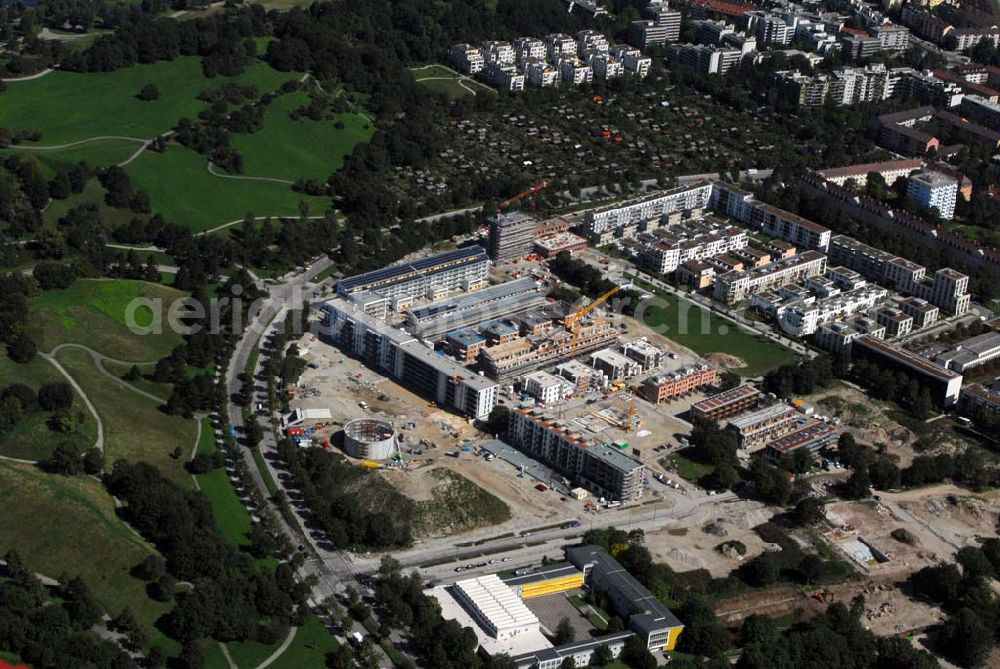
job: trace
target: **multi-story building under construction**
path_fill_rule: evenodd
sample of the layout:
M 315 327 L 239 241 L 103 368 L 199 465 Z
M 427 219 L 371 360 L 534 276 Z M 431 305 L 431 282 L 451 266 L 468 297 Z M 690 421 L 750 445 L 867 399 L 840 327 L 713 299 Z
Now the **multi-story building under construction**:
M 481 367 L 487 375 L 502 382 L 535 370 L 606 346 L 617 339 L 619 333 L 608 319 L 595 317 L 575 327 L 573 331 L 563 330 L 538 337 L 523 337 L 490 347 L 482 351 L 479 359 Z

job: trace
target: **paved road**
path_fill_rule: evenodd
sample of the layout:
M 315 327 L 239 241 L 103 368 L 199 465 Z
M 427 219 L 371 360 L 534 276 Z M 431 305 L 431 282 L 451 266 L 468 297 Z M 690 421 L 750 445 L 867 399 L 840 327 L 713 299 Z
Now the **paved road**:
M 280 530 L 294 546 L 302 546 L 306 559 L 300 574 L 304 578 L 315 577 L 317 583 L 312 594 L 312 601 L 321 602 L 343 592 L 349 586 L 362 593 L 366 589 L 358 580 L 359 572 L 354 568 L 351 557 L 319 545 L 314 534 L 291 526 L 271 499 L 266 484 L 250 449 L 243 447 L 240 451 L 251 474 L 252 481 L 275 515 Z M 263 307 L 248 326 L 235 348 L 227 372 L 225 382 L 230 396 L 242 389 L 238 377 L 245 369 L 255 348 L 284 317 L 284 313 L 289 306 L 298 306 L 304 300 L 311 300 L 321 288 L 322 283 L 314 284 L 311 279 L 326 270 L 333 263 L 325 256 L 285 282 L 269 288 L 269 295 Z M 297 497 L 293 491 L 287 489 L 286 482 L 270 461 L 277 462 L 276 439 L 268 424 L 264 424 L 264 439 L 259 447 L 272 477 L 288 500 Z M 240 435 L 246 435 L 242 408 L 229 402 L 227 410 L 230 423 Z M 266 402 L 266 391 L 256 385 L 250 406 Z M 309 527 L 300 509 L 290 502 L 290 506 L 300 529 Z M 391 662 L 379 646 L 374 646 L 381 667 L 392 667 Z M 366 636 L 368 632 L 356 621 L 349 632 L 358 632 Z M 261 352 L 253 378 L 258 377 L 265 354 Z M 341 643 L 346 643 L 346 639 L 338 638 Z

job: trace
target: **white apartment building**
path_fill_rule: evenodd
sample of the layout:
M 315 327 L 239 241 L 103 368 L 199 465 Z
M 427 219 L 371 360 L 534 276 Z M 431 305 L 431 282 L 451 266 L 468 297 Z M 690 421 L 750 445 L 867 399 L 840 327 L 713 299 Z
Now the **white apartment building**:
M 559 65 L 559 71 L 562 82 L 570 83 L 575 85 L 579 85 L 592 82 L 593 78 L 593 69 L 588 65 L 579 60 L 575 56 L 562 58 Z
M 652 59 L 643 55 L 639 49 L 625 46 L 617 46 L 611 51 L 621 60 L 625 73 L 640 78 L 645 78 L 648 74 L 651 67 Z
M 667 58 L 671 65 L 677 64 L 685 66 L 707 75 L 715 74 L 724 75 L 738 66 L 742 59 L 743 54 L 739 49 L 688 44 L 673 44 L 668 49 Z
M 958 181 L 937 172 L 925 171 L 911 176 L 908 181 L 907 188 L 907 195 L 915 200 L 922 209 L 936 208 L 941 218 L 947 220 L 953 219 L 958 190 Z
M 485 41 L 480 45 L 480 49 L 485 65 L 493 64 L 503 66 L 514 65 L 516 58 L 514 48 L 509 42 L 503 41 Z
M 604 53 L 593 53 L 589 59 L 589 64 L 592 69 L 594 78 L 604 80 L 608 80 L 618 78 L 622 76 L 624 72 L 623 64 L 617 57 Z
M 512 92 L 523 91 L 526 79 L 525 75 L 520 73 L 513 65 L 502 65 L 495 63 L 487 63 L 484 72 L 485 77 L 490 84 L 497 89 Z
M 571 395 L 575 388 L 573 384 L 562 377 L 543 371 L 537 371 L 524 376 L 524 389 L 527 394 L 532 397 L 540 404 L 554 404 Z
M 910 32 L 908 28 L 904 26 L 890 23 L 885 23 L 871 28 L 870 32 L 879 39 L 880 46 L 880 50 L 885 51 L 905 51 L 909 48 L 910 40 Z
M 748 27 L 755 35 L 759 44 L 785 46 L 791 44 L 795 34 L 795 23 L 789 25 L 784 18 L 773 13 L 762 11 L 747 12 Z
M 585 215 L 586 228 L 591 235 L 598 235 L 630 224 L 662 217 L 675 213 L 690 212 L 699 212 L 707 207 L 712 190 L 711 183 L 699 182 L 609 205 L 588 211 Z
M 609 53 L 610 45 L 606 37 L 601 32 L 594 30 L 582 30 L 576 34 L 577 45 L 580 53 L 596 52 L 605 53 Z
M 818 251 L 810 250 L 803 253 L 756 268 L 740 271 L 729 271 L 717 277 L 714 286 L 714 299 L 729 304 L 741 302 L 750 298 L 757 293 L 800 281 L 810 276 L 819 275 L 825 273 L 827 257 Z
M 474 74 L 483 70 L 485 63 L 479 48 L 469 44 L 457 44 L 452 46 L 449 52 L 449 60 L 461 71 L 468 74 Z
M 639 255 L 640 264 L 660 274 L 668 274 L 675 271 L 684 262 L 702 260 L 745 248 L 748 244 L 748 237 L 745 230 L 733 226 L 729 226 L 721 230 L 693 236 L 667 235 L 662 240 L 647 244 Z
M 527 79 L 527 82 L 534 86 L 540 88 L 559 84 L 561 80 L 559 69 L 558 69 L 544 60 L 538 59 L 526 59 L 523 63 L 523 71 Z
M 516 58 L 518 62 L 523 62 L 528 59 L 545 59 L 547 54 L 546 44 L 541 40 L 533 37 L 519 37 L 514 40 L 513 46 Z
M 577 53 L 577 43 L 571 36 L 560 33 L 554 33 L 545 36 L 543 40 L 546 46 L 548 58 L 554 64 L 558 63 L 562 57 L 575 57 Z

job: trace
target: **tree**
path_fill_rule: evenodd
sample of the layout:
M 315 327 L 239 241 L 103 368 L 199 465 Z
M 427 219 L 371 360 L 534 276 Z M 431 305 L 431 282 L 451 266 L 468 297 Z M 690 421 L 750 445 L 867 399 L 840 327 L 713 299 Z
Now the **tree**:
M 847 499 L 862 499 L 868 497 L 870 493 L 871 482 L 868 473 L 867 467 L 861 467 L 855 469 L 851 476 L 840 487 L 840 494 Z
M 948 617 L 943 626 L 940 634 L 943 647 L 963 666 L 979 666 L 984 662 L 994 643 L 995 637 L 993 632 L 985 623 L 982 618 L 969 608 L 962 608 L 955 614 Z
M 772 552 L 764 552 L 749 564 L 751 577 L 756 584 L 760 586 L 766 586 L 774 584 L 780 577 L 781 568 L 778 556 Z
M 134 382 L 138 381 L 142 379 L 142 375 L 141 371 L 137 365 L 133 365 L 129 370 L 123 377 L 123 380 L 130 382 Z
M 48 411 L 54 411 L 60 409 L 66 409 L 72 406 L 74 397 L 72 388 L 68 383 L 59 381 L 44 384 L 39 388 L 38 395 L 38 401 L 41 408 Z
M 100 620 L 102 612 L 82 578 L 75 577 L 68 581 L 63 589 L 63 607 L 67 612 L 72 620 L 82 629 L 88 629 L 94 625 Z
M 560 665 L 560 669 L 576 669 L 576 662 L 572 656 L 567 656 L 569 657 L 564 658 Z
M 82 463 L 84 472 L 89 475 L 94 476 L 100 475 L 104 468 L 104 457 L 102 452 L 95 447 L 87 449 L 84 453 Z
M 506 433 L 510 412 L 509 408 L 504 405 L 498 405 L 491 410 L 487 419 L 482 426 L 482 431 L 490 434 L 497 435 Z
M 994 574 L 994 567 L 980 548 L 973 546 L 968 546 L 961 548 L 956 554 L 955 561 L 962 566 L 963 573 L 967 578 L 984 579 L 992 578 Z
M 824 505 L 818 498 L 812 497 L 806 497 L 796 504 L 791 514 L 793 522 L 798 526 L 803 527 L 813 525 L 821 521 L 824 517 Z
M 15 362 L 23 364 L 30 362 L 37 354 L 37 344 L 31 337 L 23 333 L 18 333 L 8 344 L 8 356 Z
M 160 98 L 160 92 L 157 86 L 153 83 L 146 83 L 140 90 L 137 96 L 140 101 L 154 101 Z
M 563 617 L 559 622 L 554 633 L 553 642 L 556 646 L 564 645 L 570 643 L 575 640 L 575 631 L 570 621 L 567 617 Z
M 64 289 L 70 286 L 76 279 L 76 273 L 70 265 L 62 263 L 49 261 L 39 263 L 34 267 L 32 272 L 33 276 L 43 290 L 47 290 Z
M 591 665 L 595 667 L 604 667 L 610 664 L 614 659 L 611 651 L 609 647 L 605 645 L 601 645 L 596 648 L 593 653 L 591 659 Z
M 741 376 L 737 373 L 730 370 L 725 370 L 720 376 L 720 390 L 725 391 L 739 386 L 742 382 Z
M 53 472 L 65 475 L 78 475 L 83 469 L 83 464 L 81 459 L 79 446 L 71 442 L 65 442 L 56 446 L 52 455 L 46 463 L 46 468 Z

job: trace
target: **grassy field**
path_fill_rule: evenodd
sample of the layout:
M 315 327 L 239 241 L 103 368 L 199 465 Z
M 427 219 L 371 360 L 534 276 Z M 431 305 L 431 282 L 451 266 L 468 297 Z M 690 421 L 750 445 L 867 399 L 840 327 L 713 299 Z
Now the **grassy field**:
M 162 300 L 164 315 L 173 300 L 183 297 L 185 293 L 160 285 L 134 280 L 101 280 L 83 279 L 64 290 L 47 291 L 30 300 L 31 318 L 28 326 L 39 345 L 40 350 L 47 351 L 62 343 L 76 343 L 88 346 L 110 357 L 125 360 L 144 362 L 159 360 L 181 343 L 181 336 L 171 331 L 163 322 L 162 333 L 142 335 L 133 332 L 126 326 L 129 303 L 139 297 Z M 148 307 L 140 307 L 134 311 L 135 325 L 145 328 L 156 324 L 154 315 Z
M 211 503 L 216 520 L 223 535 L 231 542 L 240 546 L 250 545 L 246 534 L 251 530 L 252 522 L 249 514 L 237 495 L 225 467 L 197 477 L 198 485 Z M 202 419 L 199 441 L 198 452 L 210 454 L 217 450 L 211 420 L 207 417 Z
M 325 180 L 330 174 L 342 167 L 344 157 L 350 154 L 356 144 L 370 140 L 375 128 L 362 116 L 350 113 L 338 114 L 331 120 L 315 121 L 305 118 L 296 121 L 289 118 L 289 112 L 310 102 L 308 94 L 300 92 L 280 97 L 269 107 L 263 128 L 258 133 L 234 135 L 234 145 L 244 157 L 244 174 L 252 176 L 276 177 L 295 181 L 300 178 Z M 334 125 L 342 122 L 345 128 L 338 130 Z
M 64 148 L 49 150 L 25 150 L 18 147 L 11 147 L 0 151 L 0 155 L 12 153 L 20 153 L 37 158 L 43 167 L 43 172 L 50 177 L 54 174 L 57 166 L 61 164 L 73 164 L 85 161 L 94 166 L 116 165 L 124 161 L 141 147 L 140 143 L 132 140 L 108 138 L 91 141 L 85 143 Z
M 51 431 L 47 424 L 51 412 L 40 412 L 32 414 L 0 438 L 0 455 L 27 460 L 37 460 L 49 457 L 58 442 L 72 441 L 84 449 L 93 446 L 96 436 L 96 424 L 78 395 L 74 406 L 83 410 L 84 420 L 77 433 L 71 434 L 59 434 Z M 35 358 L 28 364 L 16 364 L 5 355 L 0 358 L 0 387 L 16 382 L 24 384 L 36 390 L 43 384 L 56 381 L 66 381 L 64 377 L 49 363 L 40 357 Z
M 739 357 L 746 363 L 745 367 L 735 370 L 745 376 L 755 377 L 795 358 L 795 353 L 761 336 L 747 333 L 739 329 L 731 322 L 715 315 L 690 301 L 657 291 L 661 305 L 649 306 L 642 315 L 642 322 L 669 338 L 701 355 L 713 353 L 723 353 Z
M 122 386 L 98 370 L 87 353 L 76 348 L 60 352 L 58 360 L 77 381 L 96 407 L 104 426 L 106 466 L 122 458 L 133 462 L 144 461 L 156 466 L 168 477 L 178 484 L 190 488 L 194 483 L 183 466 L 195 443 L 196 425 L 193 421 L 163 413 L 153 401 Z M 175 448 L 180 448 L 182 457 L 175 459 L 171 456 Z
M 172 128 L 181 117 L 195 117 L 206 104 L 195 97 L 203 90 L 218 87 L 230 81 L 257 85 L 262 92 L 275 89 L 295 75 L 276 71 L 264 63 L 255 64 L 236 77 L 207 79 L 202 73 L 200 59 L 193 57 L 182 57 L 172 61 L 138 65 L 108 73 L 85 73 L 56 72 L 36 80 L 9 83 L 0 110 L 0 127 L 15 129 L 30 127 L 43 131 L 41 145 L 54 146 L 99 136 L 116 136 L 150 138 Z M 160 99 L 148 102 L 141 101 L 135 96 L 146 83 L 154 83 L 160 90 Z
M 418 83 L 431 90 L 443 92 L 451 98 L 458 98 L 473 95 L 472 91 L 490 93 L 496 93 L 493 90 L 471 79 L 464 78 L 465 86 L 460 85 L 459 81 L 462 76 L 441 65 L 434 65 L 424 68 L 411 68 L 411 72 Z
M 82 205 L 93 204 L 98 205 L 100 220 L 104 223 L 113 228 L 126 224 L 134 218 L 145 218 L 145 216 L 126 209 L 119 209 L 108 206 L 104 201 L 105 191 L 96 178 L 89 181 L 82 192 L 60 200 L 52 200 L 43 214 L 43 221 L 51 227 L 56 226 L 60 218 L 64 216 L 72 209 Z M 145 253 L 140 255 L 145 258 Z
M 511 518 L 511 511 L 507 504 L 497 497 L 456 472 L 446 469 L 438 469 L 432 473 L 437 480 L 433 492 L 433 499 L 418 503 L 419 521 L 422 531 L 429 533 L 443 532 L 449 534 L 462 532 L 485 526 L 499 524 Z
M 34 570 L 54 578 L 66 574 L 82 576 L 100 604 L 113 617 L 125 606 L 130 607 L 144 627 L 154 635 L 153 622 L 168 609 L 168 605 L 157 603 L 146 596 L 144 583 L 130 576 L 129 569 L 155 551 L 116 517 L 113 501 L 98 482 L 86 477 L 67 477 L 45 474 L 30 466 L 0 462 L 0 502 L 5 510 L 0 516 L 0 554 L 15 547 Z
M 170 145 L 165 154 L 146 153 L 126 168 L 135 187 L 149 194 L 153 211 L 161 214 L 169 221 L 185 225 L 198 233 L 241 219 L 249 213 L 258 216 L 300 216 L 299 201 L 309 203 L 309 215 L 322 215 L 330 205 L 329 199 L 309 196 L 293 192 L 289 186 L 281 183 L 227 178 L 210 175 L 207 170 L 207 158 L 179 145 Z
M 689 447 L 678 451 L 672 454 L 666 459 L 672 462 L 678 474 L 687 481 L 696 482 L 714 471 L 714 467 L 710 465 L 702 463 L 692 458 L 694 447 Z
M 172 391 L 172 385 L 168 383 L 161 383 L 143 378 L 136 381 L 127 381 L 131 386 L 166 400 L 170 395 Z M 132 365 L 119 363 L 112 361 L 104 361 L 102 364 L 108 372 L 120 378 L 127 374 L 131 369 Z M 153 372 L 155 365 L 150 363 L 137 365 L 144 376 Z
M 299 669 L 305 667 L 320 667 L 325 666 L 325 656 L 338 648 L 338 643 L 315 615 L 309 614 L 303 626 L 298 631 L 292 644 L 270 667 L 274 669 Z

